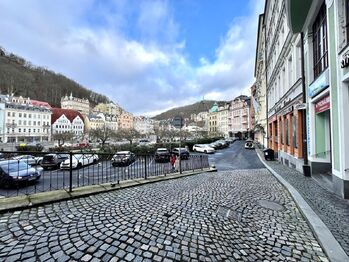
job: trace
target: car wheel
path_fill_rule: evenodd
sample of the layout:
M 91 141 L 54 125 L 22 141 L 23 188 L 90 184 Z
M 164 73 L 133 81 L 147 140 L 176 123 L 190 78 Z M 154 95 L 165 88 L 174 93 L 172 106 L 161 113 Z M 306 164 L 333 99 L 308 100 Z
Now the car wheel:
M 116 163 L 112 163 L 113 168 L 114 167 L 117 167 L 117 164 Z
M 78 169 L 82 168 L 82 163 L 78 163 L 77 167 Z
M 207 154 L 207 150 L 204 150 L 204 153 Z

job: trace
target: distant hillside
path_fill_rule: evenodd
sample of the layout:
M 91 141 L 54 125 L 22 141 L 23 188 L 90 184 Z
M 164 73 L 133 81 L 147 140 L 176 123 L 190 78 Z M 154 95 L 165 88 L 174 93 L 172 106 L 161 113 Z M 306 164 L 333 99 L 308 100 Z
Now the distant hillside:
M 8 53 L 0 47 L 0 92 L 3 94 L 13 94 L 17 96 L 29 97 L 38 100 L 45 101 L 55 107 L 60 107 L 61 96 L 68 95 L 72 92 L 75 97 L 82 98 L 88 98 L 93 106 L 99 103 L 105 103 L 110 101 L 106 96 L 94 92 L 83 87 L 74 81 L 62 75 L 41 67 L 34 66 L 31 63 L 20 57 L 11 53 Z
M 207 111 L 212 107 L 215 102 L 221 103 L 225 101 L 222 101 L 204 100 L 193 104 L 181 107 L 171 109 L 156 116 L 152 118 L 158 120 L 165 120 L 173 118 L 179 115 L 181 115 L 185 118 L 190 118 L 191 113 L 192 114 L 198 114 L 198 113 Z

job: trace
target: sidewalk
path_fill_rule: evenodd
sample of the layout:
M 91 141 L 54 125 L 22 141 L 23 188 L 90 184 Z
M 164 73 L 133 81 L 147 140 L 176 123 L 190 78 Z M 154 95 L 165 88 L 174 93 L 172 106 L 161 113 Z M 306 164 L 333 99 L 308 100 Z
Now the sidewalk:
M 312 177 L 306 177 L 301 173 L 294 169 L 288 167 L 276 161 L 267 161 L 266 163 L 279 175 L 296 189 L 328 228 L 347 254 L 349 256 L 349 200 L 342 199 L 319 185 Z M 262 152 L 256 148 L 256 152 L 264 158 Z

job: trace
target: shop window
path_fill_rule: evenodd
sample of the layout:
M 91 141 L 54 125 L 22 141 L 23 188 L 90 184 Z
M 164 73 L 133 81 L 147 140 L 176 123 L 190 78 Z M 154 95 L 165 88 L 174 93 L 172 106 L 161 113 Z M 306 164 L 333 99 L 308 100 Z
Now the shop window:
M 324 3 L 321 7 L 313 25 L 313 44 L 314 74 L 314 78 L 317 78 L 328 66 L 328 55 L 327 32 L 327 21 L 326 6 Z
M 280 140 L 281 144 L 284 144 L 284 129 L 283 131 L 284 127 L 283 122 L 281 117 L 279 122 L 280 124 Z
M 287 118 L 285 120 L 285 128 L 286 132 L 285 136 L 286 140 L 286 145 L 288 146 L 290 145 L 289 140 L 289 122 Z
M 293 146 L 294 148 L 298 148 L 297 129 L 298 131 L 297 118 L 295 115 L 292 115 L 292 131 L 293 135 L 292 133 L 293 139 Z

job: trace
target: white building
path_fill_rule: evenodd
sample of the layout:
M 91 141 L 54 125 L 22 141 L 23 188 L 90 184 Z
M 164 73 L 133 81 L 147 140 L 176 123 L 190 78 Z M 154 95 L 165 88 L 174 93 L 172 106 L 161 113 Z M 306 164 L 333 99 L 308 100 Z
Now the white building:
M 230 103 L 225 103 L 223 104 L 218 106 L 217 117 L 217 128 L 218 132 L 222 134 L 226 137 L 229 137 L 229 125 L 230 107 Z
M 139 117 L 134 117 L 134 129 L 140 133 L 143 134 L 150 134 L 154 133 L 154 122 L 152 119 L 142 116 L 137 116 Z
M 89 118 L 85 118 L 86 122 L 85 125 L 85 129 L 89 131 L 90 130 L 101 129 L 105 127 L 111 130 L 116 131 L 118 130 L 118 124 L 117 117 L 114 115 L 105 114 L 100 112 L 100 113 L 95 114 L 91 114 L 87 117 Z
M 52 117 L 51 121 L 52 127 L 52 134 L 58 134 L 62 133 L 69 132 L 74 134 L 76 138 L 82 138 L 84 135 L 84 127 L 85 129 L 84 119 L 81 113 L 77 111 L 68 109 L 54 108 L 51 109 L 52 113 Z
M 22 142 L 38 142 L 49 141 L 51 137 L 51 112 L 49 108 L 42 106 L 35 106 L 28 102 L 24 102 L 16 97 L 10 97 L 8 96 L 3 98 L 1 105 L 3 113 L 2 137 L 2 141 L 6 143 L 7 142 L 15 143 Z

